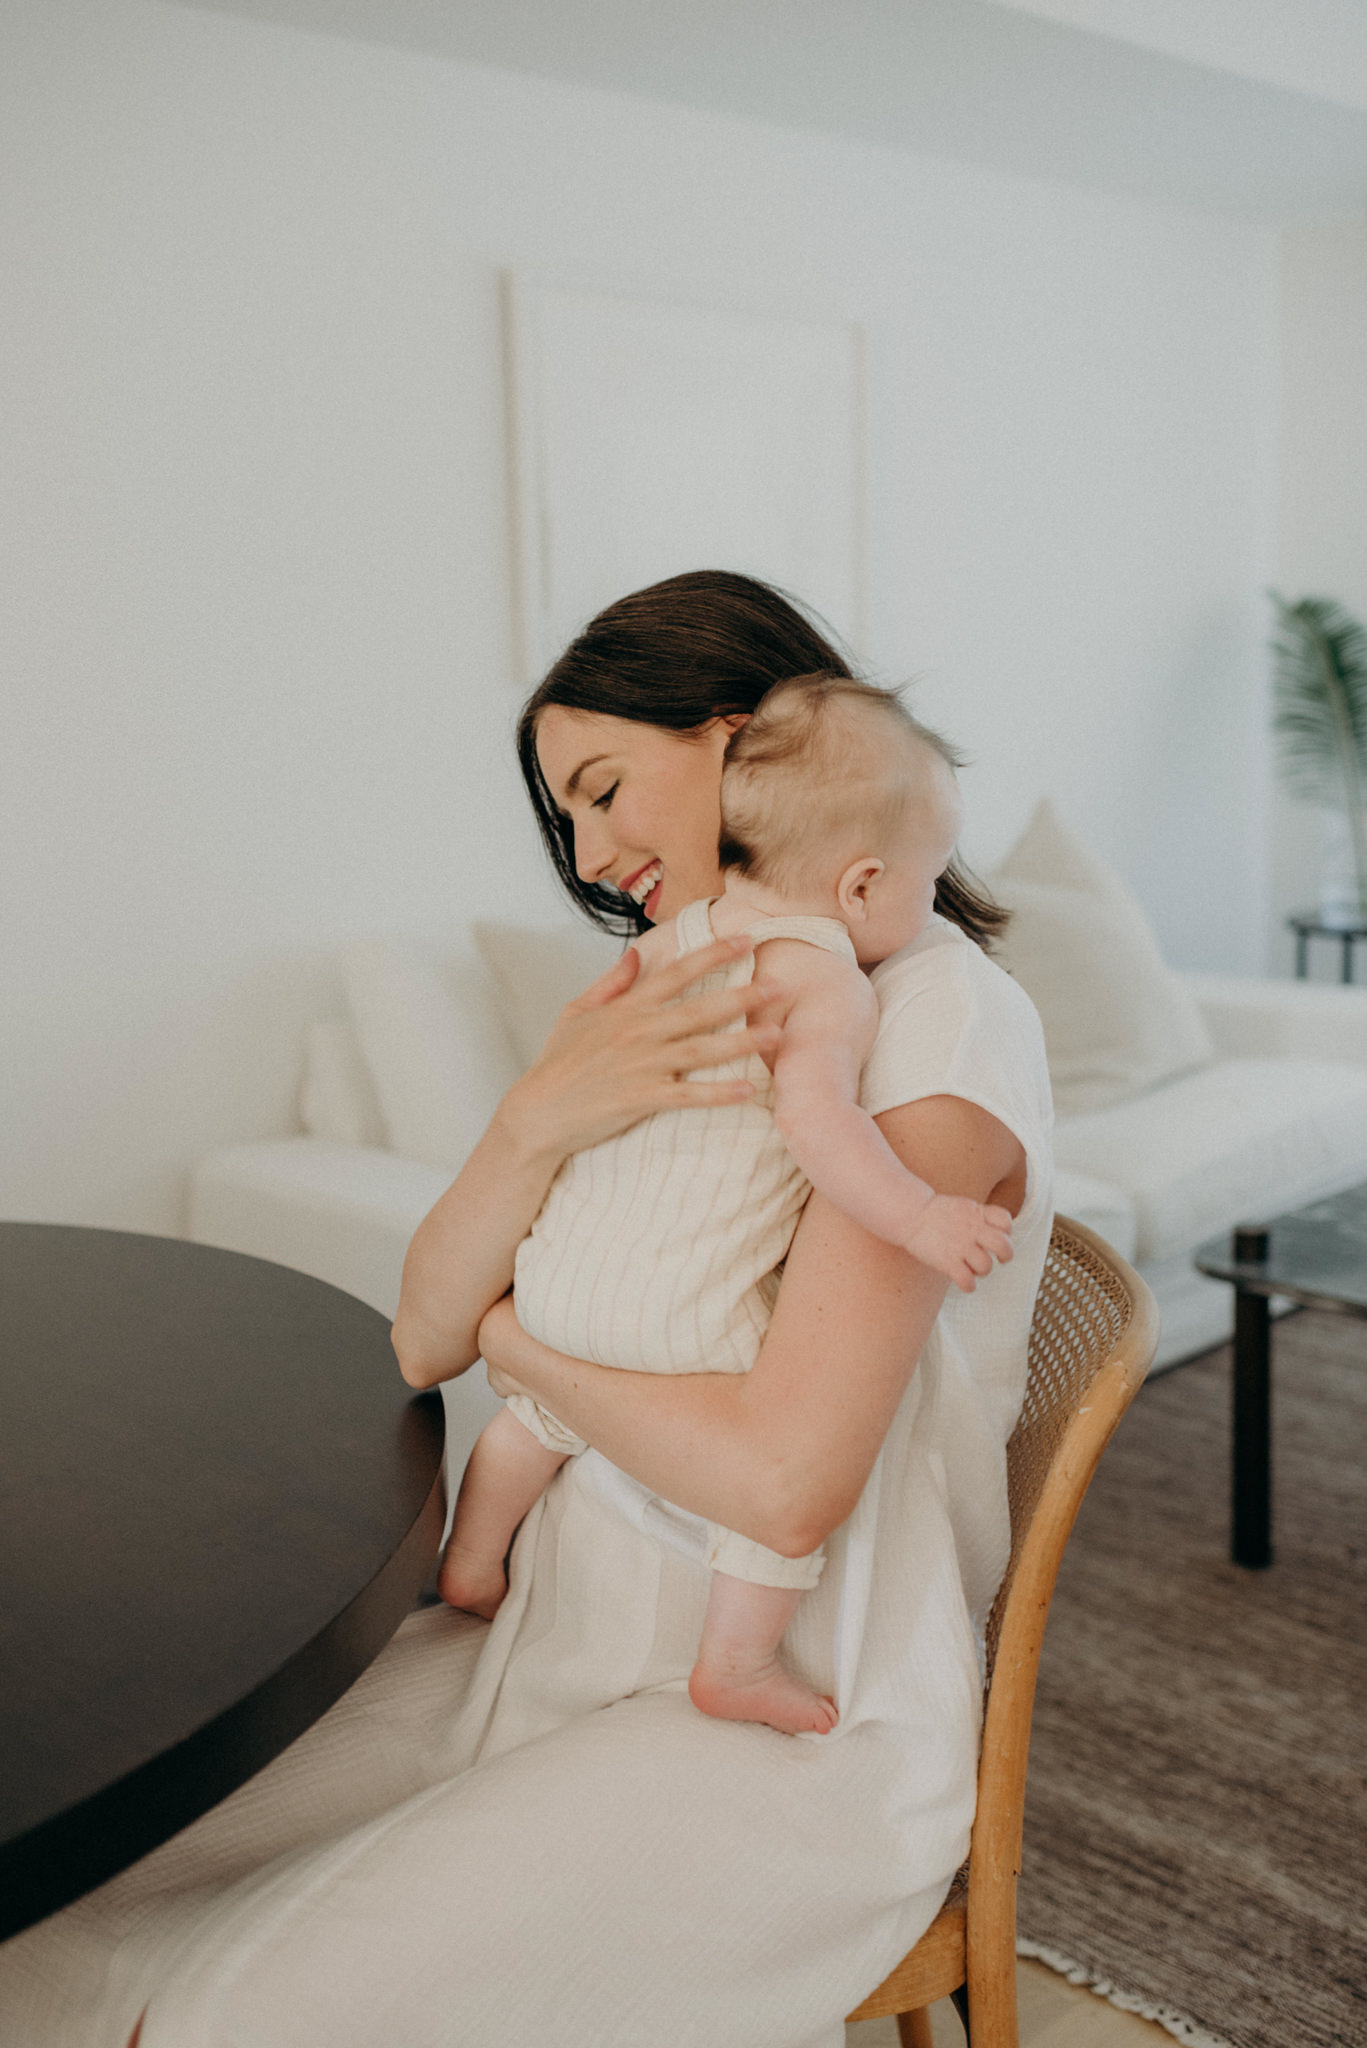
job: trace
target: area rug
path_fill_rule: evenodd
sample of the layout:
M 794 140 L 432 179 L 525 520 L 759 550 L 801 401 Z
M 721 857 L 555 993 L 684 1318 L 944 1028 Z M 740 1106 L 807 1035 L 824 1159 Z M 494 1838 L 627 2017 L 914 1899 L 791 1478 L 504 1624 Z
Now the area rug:
M 1367 1322 L 1303 1311 L 1274 1326 L 1274 1565 L 1249 1573 L 1228 1562 L 1228 1348 L 1146 1385 L 1102 1461 L 1066 1554 L 1046 1637 L 1032 1741 L 1019 1912 L 1023 1949 L 1193 2042 L 1213 2036 L 1238 2048 L 1360 2048 L 1367 2043 Z

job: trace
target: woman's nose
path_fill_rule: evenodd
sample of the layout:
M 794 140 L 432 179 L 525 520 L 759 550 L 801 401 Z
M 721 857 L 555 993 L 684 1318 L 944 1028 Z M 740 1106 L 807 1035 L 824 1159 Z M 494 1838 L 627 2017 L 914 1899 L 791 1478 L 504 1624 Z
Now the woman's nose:
M 591 822 L 586 819 L 576 820 L 574 830 L 575 866 L 579 878 L 586 883 L 596 882 L 610 868 L 615 857 L 616 849 L 611 836 L 596 818 Z

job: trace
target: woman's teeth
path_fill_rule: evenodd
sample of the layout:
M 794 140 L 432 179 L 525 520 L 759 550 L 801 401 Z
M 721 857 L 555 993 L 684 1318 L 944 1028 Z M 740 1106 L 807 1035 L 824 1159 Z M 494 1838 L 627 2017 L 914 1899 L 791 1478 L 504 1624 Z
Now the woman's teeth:
M 624 893 L 638 906 L 642 906 L 651 892 L 663 877 L 663 862 L 655 861 L 635 879 Z

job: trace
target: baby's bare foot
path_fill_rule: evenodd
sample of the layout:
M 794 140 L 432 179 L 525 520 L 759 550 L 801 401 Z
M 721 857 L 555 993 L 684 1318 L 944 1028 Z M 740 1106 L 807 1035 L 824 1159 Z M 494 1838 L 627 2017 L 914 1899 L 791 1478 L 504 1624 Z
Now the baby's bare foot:
M 493 1620 L 508 1591 L 506 1574 L 502 1561 L 473 1553 L 452 1542 L 444 1553 L 437 1581 L 437 1591 L 443 1600 L 454 1607 Z
M 784 1669 L 777 1659 L 770 1659 L 749 1671 L 718 1671 L 697 1663 L 689 1679 L 689 1695 L 697 1708 L 712 1717 L 759 1722 L 786 1733 L 829 1733 L 839 1718 L 832 1700 L 819 1695 Z

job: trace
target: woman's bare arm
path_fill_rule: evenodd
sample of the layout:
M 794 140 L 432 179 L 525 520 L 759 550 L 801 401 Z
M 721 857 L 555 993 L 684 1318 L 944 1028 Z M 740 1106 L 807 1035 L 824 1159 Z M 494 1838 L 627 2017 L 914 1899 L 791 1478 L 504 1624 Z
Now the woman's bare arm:
M 557 1169 L 571 1153 L 598 1143 L 659 1110 L 742 1100 L 752 1092 L 748 1081 L 696 1082 L 684 1076 L 749 1051 L 771 1051 L 777 1032 L 760 1020 L 773 992 L 763 980 L 678 1001 L 694 980 L 733 961 L 751 945 L 745 937 L 718 941 L 639 978 L 635 948 L 564 1010 L 537 1063 L 512 1087 L 457 1179 L 422 1222 L 409 1247 L 391 1340 L 408 1383 L 424 1388 L 460 1374 L 479 1357 L 479 1319 L 511 1285 L 516 1249 L 537 1215 Z M 748 1020 L 748 1030 L 734 1031 L 737 1020 Z
M 616 1464 L 662 1496 L 789 1556 L 806 1555 L 852 1512 L 943 1300 L 946 1280 L 905 1253 L 869 1235 L 823 1198 L 813 1193 L 794 1239 L 772 1323 L 750 1374 L 665 1377 L 602 1368 L 555 1353 L 520 1330 L 510 1299 L 491 1309 L 478 1336 L 484 1355 Z M 942 1190 L 1018 1211 L 1025 1192 L 1025 1158 L 1019 1142 L 995 1117 L 960 1097 L 940 1096 L 895 1108 L 876 1120 L 901 1161 Z

